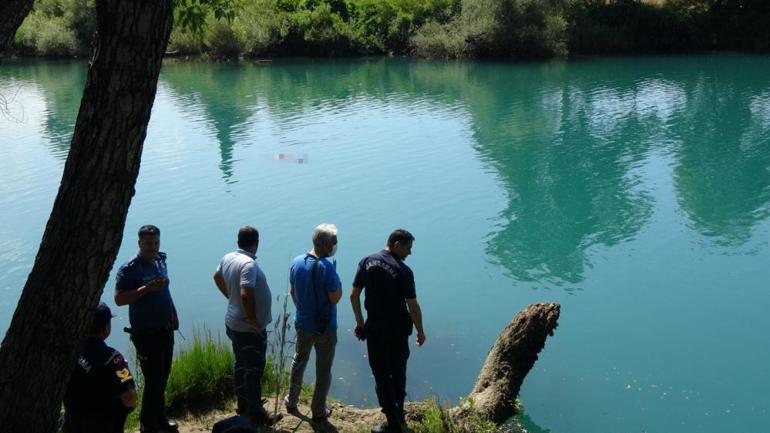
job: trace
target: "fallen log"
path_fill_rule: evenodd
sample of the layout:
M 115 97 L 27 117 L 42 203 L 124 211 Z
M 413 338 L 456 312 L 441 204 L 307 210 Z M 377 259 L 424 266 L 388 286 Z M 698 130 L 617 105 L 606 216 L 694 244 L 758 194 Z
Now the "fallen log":
M 531 304 L 518 313 L 508 325 L 503 329 L 489 353 L 478 377 L 475 386 L 463 404 L 453 410 L 453 416 L 460 421 L 473 411 L 482 417 L 500 425 L 516 414 L 516 400 L 524 379 L 533 366 L 545 344 L 546 338 L 554 333 L 560 313 L 560 305 L 553 303 Z

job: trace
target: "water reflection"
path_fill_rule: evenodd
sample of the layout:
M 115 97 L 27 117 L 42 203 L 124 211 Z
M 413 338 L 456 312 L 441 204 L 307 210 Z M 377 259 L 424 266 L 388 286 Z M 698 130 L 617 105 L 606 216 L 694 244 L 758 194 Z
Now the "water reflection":
M 458 83 L 456 90 L 470 116 L 475 146 L 479 153 L 495 170 L 508 195 L 508 203 L 499 216 L 497 230 L 490 235 L 487 251 L 494 261 L 505 267 L 518 280 L 558 283 L 581 281 L 585 266 L 589 265 L 585 250 L 595 244 L 613 245 L 634 235 L 651 215 L 652 203 L 648 194 L 636 187 L 640 176 L 633 170 L 645 156 L 650 144 L 638 130 L 660 120 L 637 113 L 633 108 L 639 96 L 639 89 L 613 82 L 613 75 L 600 70 L 573 71 L 564 64 L 528 65 L 495 65 L 474 64 L 449 66 L 444 70 L 453 70 L 451 83 Z M 442 87 L 440 94 L 454 94 L 451 90 Z M 434 75 L 426 70 L 426 83 Z
M 197 117 L 219 144 L 221 178 L 229 184 L 239 180 L 234 168 L 235 154 L 240 146 L 261 145 L 266 133 L 278 135 L 281 143 L 292 147 L 305 128 L 320 119 L 322 113 L 339 112 L 354 103 L 380 107 L 424 106 L 429 112 L 433 106 L 467 120 L 472 145 L 503 187 L 507 200 L 488 238 L 487 254 L 518 280 L 563 284 L 568 289 L 581 282 L 591 262 L 589 250 L 595 246 L 613 246 L 635 237 L 652 216 L 654 204 L 645 166 L 656 149 L 674 159 L 673 183 L 680 207 L 697 231 L 732 246 L 748 241 L 753 227 L 770 214 L 770 124 L 770 90 L 763 74 L 770 62 L 765 58 L 741 57 L 728 63 L 732 68 L 715 68 L 709 60 L 649 59 L 642 63 L 629 59 L 545 64 L 447 63 L 392 59 L 282 62 L 266 66 L 252 65 L 166 64 L 160 81 L 170 91 L 179 110 Z M 48 105 L 44 131 L 53 153 L 60 157 L 66 155 L 85 76 L 84 65 L 39 64 L 4 67 L 3 74 L 40 84 Z M 351 125 L 338 117 L 340 134 Z
M 43 121 L 43 137 L 47 142 L 53 155 L 60 159 L 66 159 L 86 79 L 86 66 L 81 62 L 58 61 L 60 62 L 24 62 L 4 64 L 0 73 L 4 81 L 12 79 L 34 86 L 42 92 L 46 106 Z
M 674 129 L 678 143 L 675 149 L 677 163 L 674 177 L 680 206 L 698 231 L 724 245 L 740 245 L 749 240 L 753 227 L 769 215 L 768 199 L 770 199 L 770 89 L 766 77 L 770 62 L 758 56 L 750 62 L 737 60 L 733 68 L 716 70 L 712 66 L 687 84 L 688 108 L 682 115 Z
M 181 63 L 165 67 L 161 80 L 174 94 L 182 112 L 192 113 L 200 112 L 205 122 L 213 128 L 220 150 L 220 168 L 223 180 L 228 183 L 236 182 L 233 171 L 233 150 L 238 137 L 243 135 L 247 125 L 247 121 L 254 113 L 256 96 L 245 69 L 236 65 L 215 65 L 192 63 Z M 244 145 L 249 145 L 250 140 L 242 140 Z

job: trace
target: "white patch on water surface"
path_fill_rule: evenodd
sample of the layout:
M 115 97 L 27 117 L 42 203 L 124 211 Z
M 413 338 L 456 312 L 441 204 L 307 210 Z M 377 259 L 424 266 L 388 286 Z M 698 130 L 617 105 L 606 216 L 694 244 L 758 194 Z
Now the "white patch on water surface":
M 770 91 L 767 91 L 759 95 L 754 96 L 750 98 L 749 107 L 751 113 L 754 121 L 762 126 L 762 127 L 770 129 Z

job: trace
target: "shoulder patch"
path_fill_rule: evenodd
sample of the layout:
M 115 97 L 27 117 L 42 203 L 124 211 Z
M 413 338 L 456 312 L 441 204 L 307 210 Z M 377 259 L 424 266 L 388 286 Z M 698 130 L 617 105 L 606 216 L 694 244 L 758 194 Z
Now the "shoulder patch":
M 118 351 L 111 348 L 109 348 L 111 352 L 110 353 L 105 362 L 104 365 L 114 364 L 115 365 L 119 365 L 123 363 L 125 361 L 123 357 Z

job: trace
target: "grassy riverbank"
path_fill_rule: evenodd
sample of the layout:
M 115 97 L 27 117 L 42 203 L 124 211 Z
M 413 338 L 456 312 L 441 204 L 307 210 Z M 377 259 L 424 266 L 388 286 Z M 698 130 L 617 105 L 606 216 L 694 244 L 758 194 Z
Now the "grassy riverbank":
M 218 420 L 234 414 L 234 397 L 232 385 L 233 354 L 228 341 L 204 328 L 195 331 L 192 338 L 175 356 L 166 392 L 166 403 L 170 414 L 183 420 L 181 433 L 191 432 L 210 431 L 210 426 Z M 414 433 L 495 433 L 499 432 L 522 433 L 526 432 L 517 420 L 504 427 L 499 427 L 476 416 L 471 416 L 461 425 L 450 416 L 448 406 L 436 398 L 409 405 L 408 412 L 409 424 Z M 330 421 L 341 432 L 366 432 L 382 418 L 377 409 L 361 409 L 334 402 L 334 415 Z M 278 365 L 269 357 L 263 379 L 263 393 L 269 400 L 265 407 L 273 410 L 275 395 L 282 396 L 285 392 L 287 381 L 287 372 L 284 366 L 282 381 L 278 381 Z M 307 421 L 284 414 L 285 419 L 274 431 L 315 431 Z M 138 430 L 138 418 L 139 408 L 130 414 L 125 430 L 131 432 Z M 302 404 L 300 408 L 303 413 L 310 412 L 306 406 L 312 394 L 311 386 L 305 385 L 301 397 Z M 131 366 L 137 380 L 141 394 L 141 374 L 134 361 Z
M 181 55 L 205 55 L 214 58 L 257 58 L 283 56 L 344 56 L 390 54 L 445 58 L 545 58 L 570 54 L 668 53 L 707 50 L 770 51 L 770 2 L 762 0 L 356 0 L 232 0 L 232 20 L 216 19 L 214 9 L 205 5 L 194 10 L 204 24 L 197 32 L 177 24 L 171 36 L 169 51 Z M 88 56 L 93 30 L 93 0 L 38 0 L 33 11 L 16 34 L 14 48 L 16 54 L 34 56 Z M 178 7 L 177 22 L 182 22 L 190 12 Z M 179 4 L 199 4 L 194 1 Z

